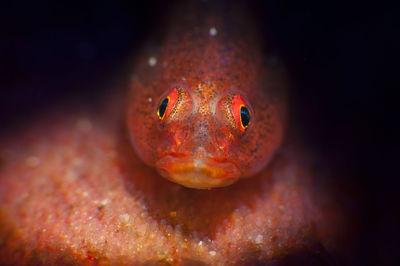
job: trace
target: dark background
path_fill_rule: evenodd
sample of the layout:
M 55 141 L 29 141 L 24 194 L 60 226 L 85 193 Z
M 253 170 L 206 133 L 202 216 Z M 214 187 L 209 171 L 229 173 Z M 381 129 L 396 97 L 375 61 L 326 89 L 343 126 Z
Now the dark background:
M 395 71 L 398 28 L 395 24 L 395 8 L 384 3 L 305 1 L 254 1 L 253 7 L 259 18 L 259 25 L 282 56 L 287 66 L 292 80 L 291 103 L 292 120 L 300 127 L 299 132 L 307 144 L 333 169 L 343 172 L 344 183 L 350 183 L 356 190 L 353 200 L 360 218 L 360 236 L 357 241 L 357 265 L 371 265 L 394 264 L 399 261 L 399 208 L 395 201 L 399 174 L 396 165 L 399 151 L 398 130 L 394 130 L 399 114 L 395 109 L 395 89 L 399 87 Z M 165 1 L 148 1 L 106 2 L 92 1 L 82 2 L 60 1 L 17 1 L 0 4 L 0 133 L 12 134 L 12 130 L 52 107 L 80 102 L 89 102 L 129 80 L 131 66 L 138 50 L 159 26 L 166 9 Z

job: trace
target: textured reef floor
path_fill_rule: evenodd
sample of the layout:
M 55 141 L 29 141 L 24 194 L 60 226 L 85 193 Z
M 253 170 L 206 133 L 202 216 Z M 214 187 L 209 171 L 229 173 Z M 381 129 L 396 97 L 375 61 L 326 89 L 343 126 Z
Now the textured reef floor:
M 267 168 L 255 177 L 242 180 L 232 186 L 209 190 L 195 190 L 186 188 L 163 179 L 152 169 L 142 164 L 131 148 L 123 123 L 122 109 L 110 111 L 106 107 L 104 111 L 57 112 L 39 119 L 0 141 L 0 263 L 61 264 L 79 263 L 88 264 L 108 263 L 135 264 L 195 264 L 236 265 L 263 263 L 286 264 L 325 265 L 333 262 L 345 235 L 345 224 L 342 214 L 333 197 L 320 185 L 309 157 L 286 144 Z

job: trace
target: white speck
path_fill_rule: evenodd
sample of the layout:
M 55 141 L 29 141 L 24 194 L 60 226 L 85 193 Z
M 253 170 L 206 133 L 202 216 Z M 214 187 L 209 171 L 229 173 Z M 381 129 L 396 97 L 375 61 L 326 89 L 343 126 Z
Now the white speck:
M 152 102 L 152 98 L 150 96 L 148 99 L 148 102 Z
M 216 255 L 216 251 L 212 251 L 214 250 L 210 251 L 209 250 L 209 254 L 212 256 L 215 256 Z
M 186 81 L 186 78 L 184 77 L 180 78 L 183 80 L 181 81 Z
M 32 168 L 37 167 L 40 163 L 40 159 L 38 157 L 34 156 L 30 156 L 28 157 L 27 157 L 25 162 L 27 166 L 32 167 Z
M 204 161 L 200 159 L 194 159 L 193 163 L 195 168 L 197 169 L 201 169 L 203 167 L 204 163 Z
M 148 60 L 148 62 L 149 66 L 154 67 L 157 63 L 157 59 L 154 57 L 150 57 Z
M 107 199 L 103 199 L 100 204 L 100 205 L 104 207 L 105 206 L 110 202 L 110 200 L 106 198 Z
M 129 214 L 123 214 L 119 216 L 119 218 L 120 222 L 126 224 L 128 223 L 130 218 Z
M 256 244 L 261 244 L 263 241 L 263 236 L 260 234 L 256 236 L 255 241 Z
M 203 242 L 201 241 L 199 241 L 198 244 L 198 246 L 202 246 Z
M 216 36 L 217 34 L 218 33 L 216 28 L 215 27 L 211 27 L 209 31 L 209 34 L 212 36 Z
M 85 132 L 89 132 L 92 128 L 92 124 L 88 119 L 82 118 L 83 119 L 79 119 L 76 124 L 76 128 L 81 131 Z

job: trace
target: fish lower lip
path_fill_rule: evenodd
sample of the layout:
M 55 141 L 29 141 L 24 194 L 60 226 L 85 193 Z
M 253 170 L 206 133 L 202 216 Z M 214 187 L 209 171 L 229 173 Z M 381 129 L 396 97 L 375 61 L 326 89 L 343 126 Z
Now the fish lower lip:
M 157 160 L 156 166 L 159 173 L 166 178 L 172 181 L 187 187 L 196 188 L 205 188 L 220 187 L 229 185 L 236 181 L 240 176 L 240 172 L 236 165 L 231 162 L 224 159 L 204 158 L 195 158 L 188 156 L 171 154 L 165 156 L 158 161 Z

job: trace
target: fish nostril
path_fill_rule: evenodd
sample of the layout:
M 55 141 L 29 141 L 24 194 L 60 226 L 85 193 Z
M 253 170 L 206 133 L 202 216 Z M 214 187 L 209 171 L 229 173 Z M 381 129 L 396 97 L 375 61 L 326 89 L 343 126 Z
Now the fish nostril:
M 220 151 L 224 152 L 226 149 L 226 145 L 221 145 L 220 142 L 218 146 L 217 146 Z
M 181 146 L 182 142 L 181 138 L 179 138 L 176 134 L 173 139 L 174 139 L 174 143 L 176 147 L 177 147 Z
M 169 131 L 169 135 L 172 141 L 173 146 L 177 147 L 178 148 L 184 148 L 187 144 L 188 146 L 189 138 L 191 135 L 189 131 L 191 130 L 187 127 L 183 127 L 181 128 L 176 128 L 172 129 Z
M 224 132 L 220 130 L 217 130 L 214 135 L 214 137 L 215 145 L 219 152 L 226 152 L 229 150 L 229 146 L 232 142 L 234 138 L 234 136 L 230 133 L 232 132 Z

